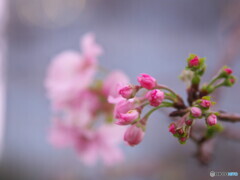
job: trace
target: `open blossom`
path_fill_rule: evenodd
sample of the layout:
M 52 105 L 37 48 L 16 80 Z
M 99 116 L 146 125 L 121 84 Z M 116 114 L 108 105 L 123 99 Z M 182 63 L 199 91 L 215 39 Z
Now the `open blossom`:
M 208 116 L 206 120 L 207 124 L 211 126 L 218 124 L 217 123 L 217 116 L 214 114 L 212 114 Z
M 134 100 L 133 99 L 127 100 L 123 99 L 125 100 L 123 100 L 116 104 L 114 111 L 114 116 L 117 120 L 116 124 L 123 125 L 131 124 L 131 123 L 139 117 L 139 113 L 135 108 Z
M 67 109 L 68 113 L 68 117 L 67 118 L 73 119 L 76 126 L 85 127 L 90 123 L 92 123 L 95 119 L 96 116 L 99 111 L 102 111 L 102 104 L 100 101 L 99 96 L 95 93 L 87 89 L 83 91 L 82 91 L 77 98 L 70 102 L 72 103 L 68 106 L 71 107 Z
M 69 102 L 75 99 L 79 94 L 83 90 L 89 86 L 92 82 L 97 69 L 97 57 L 101 54 L 100 47 L 95 43 L 93 35 L 89 34 L 83 37 L 82 44 L 84 48 L 82 54 L 78 52 L 72 51 L 65 51 L 55 57 L 52 61 L 49 67 L 45 84 L 47 90 L 48 96 L 51 100 L 54 109 L 58 109 L 65 108 Z
M 164 99 L 164 92 L 160 91 L 162 90 L 155 89 L 150 91 L 146 94 L 146 98 L 149 100 L 150 104 L 151 105 L 156 107 L 160 105 Z
M 124 141 L 128 143 L 128 145 L 133 146 L 134 146 L 140 143 L 142 140 L 144 136 L 144 130 L 143 132 L 142 128 L 138 127 L 135 123 L 134 125 L 132 125 L 129 127 L 128 128 L 125 133 L 124 136 Z
M 111 103 L 115 104 L 120 101 L 124 99 L 119 93 L 119 90 L 125 86 L 129 83 L 129 78 L 121 71 L 117 70 L 112 72 L 105 78 L 103 85 L 103 92 L 108 98 L 108 102 Z
M 200 57 L 196 56 L 194 58 L 190 60 L 188 64 L 190 68 L 191 67 L 194 67 L 199 66 L 200 63 L 199 58 Z
M 94 130 L 90 131 L 90 136 L 86 133 L 87 134 L 82 134 L 81 140 L 79 140 L 79 136 L 77 137 L 78 139 L 74 145 L 74 147 L 78 154 L 81 160 L 82 160 L 88 165 L 92 165 L 96 163 L 96 162 L 99 158 L 103 160 L 103 162 L 107 165 L 112 165 L 119 162 L 123 160 L 123 155 L 121 150 L 119 146 L 119 144 L 122 140 L 123 132 L 124 134 L 124 129 L 121 128 L 114 125 L 103 125 L 98 128 L 98 129 L 94 131 Z
M 211 101 L 203 99 L 200 104 L 202 107 L 207 108 L 211 107 L 212 105 Z
M 113 125 L 105 125 L 101 126 L 95 130 L 93 129 L 86 129 L 64 124 L 57 121 L 56 120 L 56 124 L 52 127 L 51 132 L 49 139 L 51 143 L 57 147 L 71 147 L 75 149 L 78 154 L 80 159 L 87 165 L 94 165 L 99 158 L 103 159 L 104 163 L 107 165 L 111 165 L 115 163 L 123 160 L 123 156 L 122 152 L 119 147 L 119 143 L 121 142 L 124 131 L 124 129 L 120 127 Z
M 129 82 L 128 78 L 122 71 L 114 71 L 108 74 L 107 78 L 99 85 L 94 85 L 94 77 L 97 71 L 98 62 L 97 57 L 102 54 L 102 49 L 95 41 L 94 35 L 88 34 L 82 38 L 81 44 L 82 52 L 66 51 L 55 57 L 49 67 L 45 84 L 49 98 L 55 111 L 52 119 L 52 126 L 49 135 L 49 140 L 55 147 L 64 148 L 73 148 L 77 153 L 80 159 L 87 165 L 92 165 L 96 163 L 98 159 L 102 159 L 106 165 L 111 165 L 123 160 L 123 155 L 118 146 L 122 141 L 123 134 L 125 130 L 121 127 L 107 121 L 111 114 L 113 114 L 113 104 L 108 104 L 107 99 L 108 95 L 115 103 L 125 99 L 118 94 L 118 90 Z M 130 121 L 138 117 L 138 111 L 134 110 L 120 114 L 122 119 L 123 120 Z M 107 119 L 101 124 L 99 124 L 98 119 L 100 115 L 104 115 Z
M 116 124 L 121 125 L 127 125 L 131 123 L 139 117 L 139 112 L 136 110 L 131 110 L 127 112 L 128 113 L 121 114 L 117 122 L 116 123 Z
M 200 108 L 196 107 L 192 107 L 191 110 L 191 112 L 192 116 L 193 116 L 197 118 L 201 116 L 202 114 L 202 112 Z
M 143 87 L 150 90 L 156 87 L 157 83 L 156 84 L 156 79 L 151 76 L 147 74 L 142 74 L 140 75 L 142 76 L 138 77 L 138 81 L 142 87 Z
M 83 52 L 83 55 L 86 57 L 92 59 L 90 58 L 95 58 L 99 56 L 103 53 L 102 47 L 98 44 L 96 43 L 95 39 L 95 35 L 91 33 L 87 33 L 82 39 L 80 43 L 81 44 L 81 48 Z

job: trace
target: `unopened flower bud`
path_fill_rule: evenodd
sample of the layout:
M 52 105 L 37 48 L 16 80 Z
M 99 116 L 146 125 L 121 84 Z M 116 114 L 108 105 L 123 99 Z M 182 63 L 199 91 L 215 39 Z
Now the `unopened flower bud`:
M 203 99 L 200 104 L 202 107 L 207 108 L 211 107 L 212 104 L 210 100 L 207 100 Z
M 226 66 L 225 66 L 221 69 L 219 77 L 226 78 L 230 76 L 233 72 L 232 69 Z
M 236 83 L 235 82 L 235 78 L 231 78 L 229 79 L 232 84 Z
M 150 90 L 156 87 L 157 83 L 156 84 L 156 79 L 151 76 L 147 74 L 140 74 L 143 76 L 139 77 L 138 76 L 138 81 L 142 87 L 143 87 Z
M 191 119 L 187 119 L 185 122 L 185 123 L 187 126 L 191 126 L 193 122 L 193 120 Z
M 135 94 L 136 90 L 133 86 L 129 85 L 124 87 L 119 90 L 119 94 L 124 98 L 128 99 L 133 97 Z
M 140 143 L 142 140 L 144 136 L 144 132 L 141 127 L 139 127 L 135 124 L 133 125 L 131 125 L 126 131 L 124 135 L 124 141 L 128 143 L 128 145 L 133 146 L 134 146 Z
M 191 114 L 192 116 L 197 118 L 201 116 L 202 114 L 202 112 L 200 108 L 196 107 L 192 107 L 191 110 Z
M 229 75 L 231 75 L 233 73 L 232 69 L 228 68 L 225 68 L 224 71 Z
M 190 67 L 195 67 L 199 66 L 200 63 L 198 55 L 197 57 L 196 55 L 193 59 L 189 60 L 188 65 Z
M 226 78 L 224 82 L 224 86 L 226 86 L 230 87 L 234 85 L 236 81 L 236 78 L 233 76 L 229 76 L 231 77 Z
M 181 129 L 179 129 L 178 128 L 177 133 L 182 136 L 183 134 L 184 136 L 184 131 L 181 127 Z
M 181 144 L 185 144 L 187 140 L 187 137 L 181 137 L 180 139 L 179 137 L 179 141 Z
M 176 134 L 176 125 L 173 123 L 171 123 L 169 127 L 169 132 L 173 133 L 171 134 Z
M 160 105 L 164 99 L 164 92 L 160 91 L 162 90 L 155 89 L 150 91 L 146 94 L 146 98 L 149 100 L 151 106 L 152 106 L 156 107 Z
M 212 114 L 208 116 L 206 120 L 206 123 L 210 126 L 216 125 L 217 123 L 217 116 L 214 114 Z

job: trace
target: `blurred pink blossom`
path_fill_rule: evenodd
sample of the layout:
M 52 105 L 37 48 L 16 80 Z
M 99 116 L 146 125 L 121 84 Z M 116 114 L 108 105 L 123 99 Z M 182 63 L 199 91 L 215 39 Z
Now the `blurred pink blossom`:
M 115 102 L 125 99 L 115 92 L 129 81 L 128 78 L 122 71 L 114 71 L 108 74 L 108 75 L 102 83 L 103 85 L 94 84 L 94 77 L 97 72 L 97 68 L 98 64 L 97 59 L 102 52 L 102 48 L 95 42 L 94 34 L 86 34 L 81 41 L 82 54 L 74 51 L 66 51 L 55 57 L 50 65 L 45 83 L 47 91 L 53 107 L 54 113 L 52 120 L 53 124 L 50 130 L 49 139 L 50 143 L 56 147 L 63 148 L 67 147 L 75 149 L 80 159 L 87 165 L 92 165 L 96 163 L 98 159 L 102 159 L 106 165 L 112 165 L 124 159 L 122 152 L 118 147 L 122 139 L 124 131 L 122 127 L 117 126 L 111 121 L 113 114 L 114 105 L 108 103 L 107 98 L 109 97 Z M 106 117 L 106 121 L 99 121 L 102 114 Z
M 124 99 L 119 93 L 118 93 L 120 89 L 124 87 L 129 83 L 129 78 L 121 71 L 119 71 L 115 70 L 117 71 L 112 71 L 106 78 L 104 81 L 103 87 L 103 91 L 106 96 L 108 96 L 108 99 L 109 103 L 113 103 L 114 104 Z
M 123 155 L 121 149 L 119 148 L 119 144 L 122 140 L 124 129 L 118 126 L 113 125 L 103 125 L 96 129 L 90 129 L 82 128 L 71 125 L 67 125 L 55 120 L 55 122 L 50 132 L 49 141 L 56 147 L 61 148 L 70 147 L 74 148 L 77 153 L 79 157 L 85 164 L 90 165 L 94 165 L 100 157 L 106 165 L 111 165 L 123 160 Z
M 77 97 L 78 97 L 82 90 L 88 87 L 92 82 L 97 70 L 97 59 L 99 55 L 100 55 L 102 51 L 100 46 L 95 43 L 94 37 L 92 34 L 88 34 L 83 37 L 82 42 L 82 50 L 83 48 L 82 56 L 79 52 L 71 51 L 65 51 L 55 57 L 52 61 L 49 67 L 45 84 L 48 94 L 49 98 L 51 99 L 53 104 L 53 108 L 58 109 L 64 108 L 72 101 Z

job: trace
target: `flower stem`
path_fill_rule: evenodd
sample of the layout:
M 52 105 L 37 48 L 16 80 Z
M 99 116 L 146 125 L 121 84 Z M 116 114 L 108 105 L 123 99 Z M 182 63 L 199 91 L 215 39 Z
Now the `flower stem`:
M 163 104 L 150 110 L 143 118 L 144 119 L 148 119 L 151 114 L 155 111 L 163 107 L 171 107 L 174 105 L 171 103 L 167 102 L 163 102 Z
M 173 95 L 176 97 L 178 97 L 178 95 L 172 90 L 168 87 L 163 85 L 159 85 L 158 84 L 157 89 L 163 89 L 168 91 Z
M 215 83 L 219 78 L 219 76 L 217 76 L 213 78 L 207 86 L 208 87 L 209 87 Z

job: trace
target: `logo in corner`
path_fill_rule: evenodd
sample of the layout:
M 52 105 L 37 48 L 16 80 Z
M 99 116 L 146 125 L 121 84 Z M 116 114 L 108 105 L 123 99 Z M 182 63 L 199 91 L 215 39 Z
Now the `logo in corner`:
M 211 177 L 214 177 L 215 176 L 215 172 L 213 171 L 211 171 L 210 174 Z

